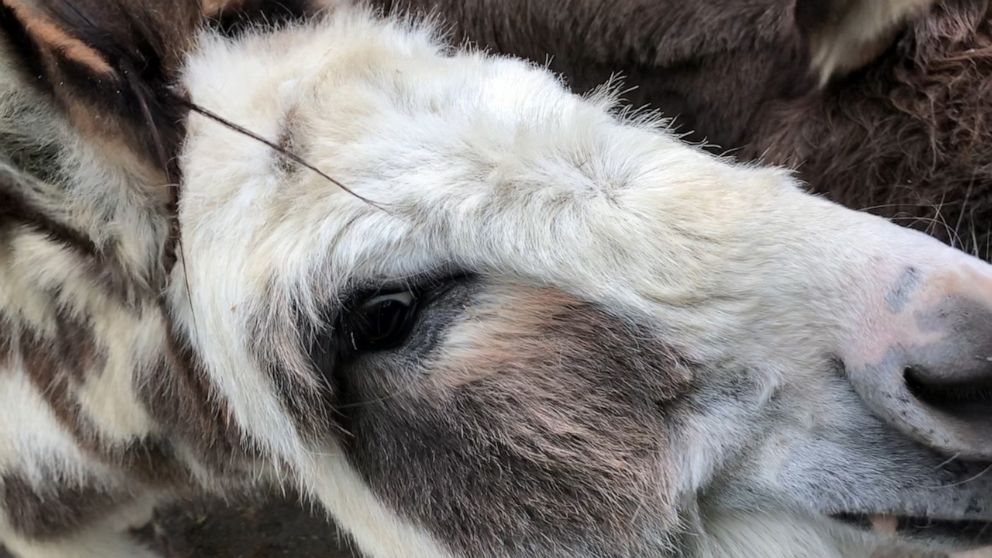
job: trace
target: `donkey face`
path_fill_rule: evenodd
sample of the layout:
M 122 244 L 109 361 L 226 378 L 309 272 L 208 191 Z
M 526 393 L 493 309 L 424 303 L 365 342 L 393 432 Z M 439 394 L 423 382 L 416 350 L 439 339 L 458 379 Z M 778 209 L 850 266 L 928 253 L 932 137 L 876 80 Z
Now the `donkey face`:
M 689 534 L 715 531 L 726 521 L 789 523 L 794 545 L 822 546 L 839 555 L 858 535 L 830 518 L 898 517 L 903 532 L 927 520 L 990 519 L 989 487 L 979 468 L 954 460 L 990 458 L 986 415 L 949 402 L 970 398 L 992 355 L 992 272 L 982 264 L 918 234 L 805 195 L 781 171 L 737 166 L 687 147 L 654 125 L 611 115 L 609 101 L 571 96 L 546 72 L 519 62 L 464 53 L 444 54 L 425 32 L 340 13 L 318 24 L 229 42 L 206 37 L 189 63 L 183 82 L 194 102 L 286 146 L 348 186 L 356 196 L 307 169 L 295 168 L 267 146 L 194 114 L 180 162 L 184 175 L 181 221 L 189 288 L 174 280 L 174 306 L 213 380 L 230 403 L 234 420 L 271 455 L 278 456 L 374 555 L 597 556 L 719 552 Z M 926 535 L 960 535 L 949 525 Z
M 371 556 L 851 556 L 893 541 L 850 523 L 893 523 L 892 535 L 907 544 L 952 545 L 973 542 L 968 528 L 992 519 L 992 492 L 980 461 L 992 458 L 989 416 L 980 403 L 992 356 L 992 269 L 925 236 L 804 194 L 783 171 L 738 165 L 684 145 L 655 122 L 618 115 L 608 95 L 585 99 L 570 94 L 546 71 L 514 60 L 444 50 L 426 29 L 341 9 L 311 23 L 227 38 L 205 33 L 186 54 L 178 89 L 194 109 L 183 127 L 174 167 L 180 181 L 178 262 L 168 279 L 166 301 L 180 343 L 211 394 L 195 404 L 222 407 L 223 420 L 194 433 L 181 414 L 156 413 L 191 468 L 205 477 L 255 473 L 296 483 L 328 509 Z M 191 405 L 178 390 L 159 390 L 150 408 Z M 240 446 L 217 460 L 207 440 L 234 437 Z M 153 167 L 159 142 L 133 155 Z M 267 138 L 277 149 L 219 120 Z

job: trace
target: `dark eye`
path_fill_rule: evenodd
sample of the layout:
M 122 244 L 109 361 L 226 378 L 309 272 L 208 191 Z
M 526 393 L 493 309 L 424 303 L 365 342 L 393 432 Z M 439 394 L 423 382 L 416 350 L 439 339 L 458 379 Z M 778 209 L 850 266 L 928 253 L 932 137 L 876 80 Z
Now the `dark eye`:
M 345 331 L 347 347 L 356 353 L 379 351 L 394 348 L 402 344 L 409 335 L 415 321 L 418 298 L 414 292 L 408 291 L 379 294 L 366 299 L 352 310 L 346 321 Z

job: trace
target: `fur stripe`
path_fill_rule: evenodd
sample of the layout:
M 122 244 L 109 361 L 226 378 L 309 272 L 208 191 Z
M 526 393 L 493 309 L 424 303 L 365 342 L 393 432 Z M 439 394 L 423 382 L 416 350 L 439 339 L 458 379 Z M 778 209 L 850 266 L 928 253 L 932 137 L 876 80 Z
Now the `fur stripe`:
M 87 414 L 79 398 L 80 388 L 90 375 L 98 374 L 100 368 L 106 365 L 108 355 L 98 345 L 90 329 L 69 315 L 60 312 L 56 320 L 57 332 L 55 339 L 46 340 L 29 331 L 21 335 L 20 354 L 28 374 L 40 393 L 44 396 L 58 419 L 83 448 L 102 461 L 115 464 L 137 478 L 157 484 L 178 479 L 180 470 L 169 444 L 153 437 L 134 440 L 121 445 L 107 439 Z
M 121 256 L 112 249 L 97 246 L 91 237 L 76 227 L 63 221 L 61 217 L 46 209 L 39 203 L 29 197 L 28 192 L 44 191 L 47 186 L 34 183 L 34 179 L 0 163 L 0 239 L 9 242 L 15 238 L 18 233 L 9 229 L 10 225 L 18 225 L 42 235 L 49 240 L 77 253 L 80 266 L 86 269 L 87 274 L 97 288 L 105 291 L 109 297 L 123 302 L 126 306 L 134 307 L 140 298 L 156 296 L 157 290 L 150 289 L 143 281 L 135 281 L 133 276 L 127 272 L 121 262 Z
M 8 521 L 13 528 L 22 534 L 33 538 L 42 539 L 60 536 L 68 530 L 77 529 L 92 516 L 105 513 L 105 509 L 128 499 L 125 495 L 99 488 L 93 485 L 80 487 L 56 486 L 36 487 L 22 477 L 15 474 L 4 476 L 0 481 L 0 500 L 8 512 Z
M 95 257 L 99 256 L 99 251 L 90 237 L 66 224 L 61 222 L 48 213 L 33 205 L 22 192 L 28 190 L 28 186 L 23 183 L 23 178 L 15 176 L 9 169 L 0 164 L 0 227 L 6 222 L 16 222 L 30 227 L 46 235 L 50 238 L 80 252 L 88 257 Z
M 193 446 L 199 458 L 203 458 L 203 464 L 219 472 L 228 472 L 232 469 L 241 470 L 243 464 L 254 455 L 247 436 L 234 421 L 231 413 L 222 396 L 209 381 L 199 360 L 169 325 L 171 334 L 167 334 L 166 345 L 158 363 L 141 381 L 141 397 L 159 423 L 175 429 L 174 434 Z

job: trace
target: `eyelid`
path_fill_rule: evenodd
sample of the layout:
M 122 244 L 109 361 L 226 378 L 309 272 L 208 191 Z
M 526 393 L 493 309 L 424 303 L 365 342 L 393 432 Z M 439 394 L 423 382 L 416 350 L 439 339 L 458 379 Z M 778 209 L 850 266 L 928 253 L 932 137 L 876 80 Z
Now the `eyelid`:
M 411 306 L 416 299 L 416 297 L 414 293 L 410 291 L 404 291 L 402 292 L 391 293 L 375 296 L 365 301 L 362 305 L 363 308 L 369 308 L 387 301 L 395 301 L 407 307 Z

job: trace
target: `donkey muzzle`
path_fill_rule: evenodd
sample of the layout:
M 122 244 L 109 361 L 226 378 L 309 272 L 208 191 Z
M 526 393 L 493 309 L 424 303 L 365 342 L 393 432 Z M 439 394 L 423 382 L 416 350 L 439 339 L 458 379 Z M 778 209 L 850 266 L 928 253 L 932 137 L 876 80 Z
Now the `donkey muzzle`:
M 873 411 L 891 425 L 925 445 L 948 456 L 976 460 L 992 460 L 992 267 L 962 254 L 949 252 L 929 270 L 916 267 L 906 268 L 858 329 L 858 338 L 852 338 L 843 352 L 848 375 L 855 389 Z

